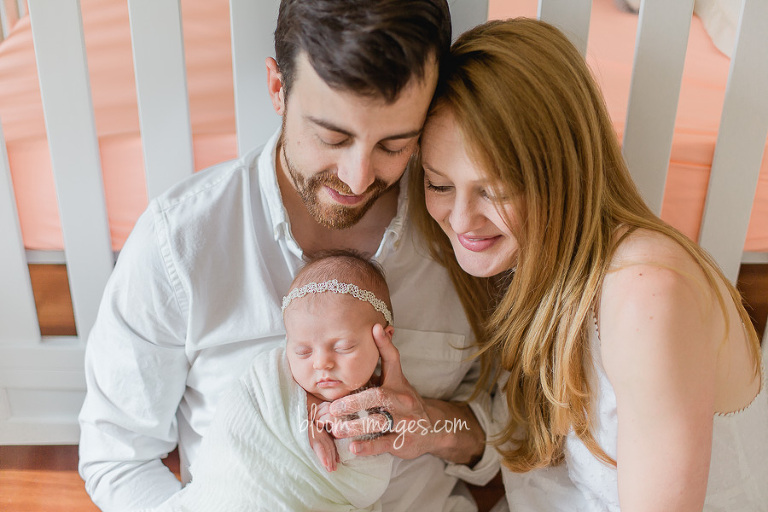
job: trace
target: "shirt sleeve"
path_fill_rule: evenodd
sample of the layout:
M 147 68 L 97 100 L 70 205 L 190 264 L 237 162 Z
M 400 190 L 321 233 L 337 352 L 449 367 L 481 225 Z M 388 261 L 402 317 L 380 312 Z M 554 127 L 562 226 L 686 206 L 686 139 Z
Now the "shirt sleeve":
M 104 511 L 128 510 L 160 504 L 181 488 L 181 484 L 161 461 L 176 446 L 178 439 L 176 413 L 184 392 L 188 368 L 184 345 L 186 333 L 186 313 L 180 284 L 173 282 L 176 275 L 170 256 L 167 231 L 157 204 L 153 202 L 139 220 L 124 247 L 106 287 L 95 324 L 89 336 L 85 355 L 86 397 L 79 418 L 81 431 L 79 470 L 91 499 Z
M 496 474 L 500 470 L 499 457 L 495 447 L 488 442 L 489 436 L 496 432 L 496 425 L 493 418 L 491 393 L 484 390 L 467 403 L 486 435 L 486 445 L 480 461 L 472 466 L 449 463 L 446 467 L 446 474 L 454 476 L 471 484 L 481 486 L 487 484 Z M 456 401 L 467 401 L 472 395 L 480 374 L 480 362 L 476 360 L 466 375 L 453 398 Z

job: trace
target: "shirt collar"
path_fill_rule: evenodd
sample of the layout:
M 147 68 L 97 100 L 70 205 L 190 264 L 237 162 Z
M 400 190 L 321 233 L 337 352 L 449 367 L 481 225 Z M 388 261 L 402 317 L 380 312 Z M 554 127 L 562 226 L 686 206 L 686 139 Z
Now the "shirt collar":
M 404 232 L 408 213 L 408 194 L 409 170 L 406 170 L 400 180 L 400 188 L 398 196 L 398 204 L 396 214 L 385 231 L 379 247 L 373 258 L 380 263 L 392 249 L 397 249 L 400 244 L 400 240 Z
M 281 133 L 279 128 L 264 146 L 258 159 L 258 171 L 260 189 L 265 199 L 271 224 L 273 234 L 276 241 L 283 239 L 292 244 L 297 245 L 290 231 L 290 223 L 287 212 L 283 203 L 276 175 L 276 147 Z M 408 212 L 408 170 L 400 180 L 397 211 L 395 216 L 386 229 L 374 259 L 380 262 L 393 249 L 399 247 L 399 241 L 404 231 Z
M 276 163 L 276 147 L 282 130 L 278 129 L 271 137 L 263 148 L 258 159 L 258 176 L 261 193 L 265 199 L 274 239 L 278 240 L 290 232 L 290 227 L 287 213 L 283 204 L 277 179 L 275 161 Z

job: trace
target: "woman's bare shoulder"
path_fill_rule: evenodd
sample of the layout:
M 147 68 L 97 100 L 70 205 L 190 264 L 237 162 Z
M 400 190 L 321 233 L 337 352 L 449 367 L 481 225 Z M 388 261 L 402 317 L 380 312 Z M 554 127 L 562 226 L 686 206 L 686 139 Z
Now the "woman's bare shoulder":
M 609 271 L 618 271 L 624 268 L 640 265 L 647 265 L 663 267 L 689 274 L 698 275 L 704 274 L 694 257 L 676 240 L 662 233 L 645 229 L 637 229 L 626 235 L 620 242 L 613 254 L 610 264 Z
M 713 288 L 698 261 L 678 241 L 661 233 L 638 228 L 622 238 L 613 255 L 601 291 L 601 302 L 606 301 L 610 304 L 626 304 L 633 309 L 654 307 L 661 303 L 673 308 L 690 308 L 694 303 L 703 307 L 710 305 L 713 298 Z
M 610 367 L 612 362 L 622 368 L 627 364 L 636 364 L 639 359 L 648 361 L 676 354 L 675 359 L 684 360 L 701 349 L 702 345 L 717 346 L 706 341 L 721 329 L 722 315 L 715 314 L 719 309 L 715 291 L 698 262 L 680 243 L 665 235 L 647 230 L 637 230 L 625 237 L 616 249 L 602 287 L 598 318 L 604 357 Z

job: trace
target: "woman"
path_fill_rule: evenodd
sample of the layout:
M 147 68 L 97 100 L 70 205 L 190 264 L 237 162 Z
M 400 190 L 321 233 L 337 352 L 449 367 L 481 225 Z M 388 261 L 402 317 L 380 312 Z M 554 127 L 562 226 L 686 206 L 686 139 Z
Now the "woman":
M 486 384 L 492 380 L 492 361 L 501 366 L 498 446 L 505 470 L 504 479 L 511 510 L 570 510 L 764 510 L 768 501 L 768 396 L 762 375 L 759 342 L 737 292 L 705 252 L 652 213 L 643 202 L 628 173 L 601 95 L 581 56 L 558 30 L 539 21 L 519 19 L 486 24 L 471 31 L 454 43 L 422 138 L 422 168 L 412 174 L 411 191 L 417 218 L 436 258 L 448 268 L 477 329 L 484 329 L 486 342 L 482 348 Z

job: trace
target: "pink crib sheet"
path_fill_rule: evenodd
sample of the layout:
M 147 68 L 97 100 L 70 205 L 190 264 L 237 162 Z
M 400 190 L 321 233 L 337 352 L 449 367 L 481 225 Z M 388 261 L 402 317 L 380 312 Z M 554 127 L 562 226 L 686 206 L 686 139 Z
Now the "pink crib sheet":
M 147 202 L 133 65 L 127 3 L 123 0 L 81 0 L 84 32 L 110 229 L 114 250 L 120 249 Z M 7 142 L 8 154 L 24 243 L 28 249 L 59 250 L 64 248 L 46 135 L 31 33 L 29 16 L 21 19 L 0 47 L 0 117 Z M 182 0 L 182 17 L 196 170 L 236 157 L 234 102 L 230 43 L 228 0 Z
M 690 32 L 669 168 L 661 217 L 694 240 L 698 238 L 724 98 L 730 60 L 716 49 L 698 17 L 694 17 Z M 602 89 L 617 132 L 622 136 L 625 125 L 638 16 L 617 10 L 612 0 L 595 0 L 593 4 L 587 52 L 587 59 Z M 748 251 L 768 251 L 768 151 L 765 151 L 761 167 L 759 181 L 744 249 Z M 489 18 L 496 19 L 536 15 L 537 0 L 491 0 Z
M 134 80 L 127 6 L 123 0 L 81 0 L 89 68 L 113 247 L 119 249 L 147 203 Z M 23 18 L 0 46 L 0 118 L 3 124 L 25 246 L 30 249 L 56 250 L 63 247 L 28 17 Z M 711 42 L 697 17 L 692 24 L 662 217 L 695 240 L 699 230 L 730 62 Z M 227 0 L 181 0 L 196 170 L 236 156 L 236 146 L 228 6 Z M 602 87 L 619 136 L 624 128 L 637 22 L 637 16 L 618 11 L 611 0 L 594 1 L 587 57 Z M 768 155 L 763 162 L 745 250 L 768 251 Z M 536 15 L 537 0 L 490 0 L 491 19 Z

